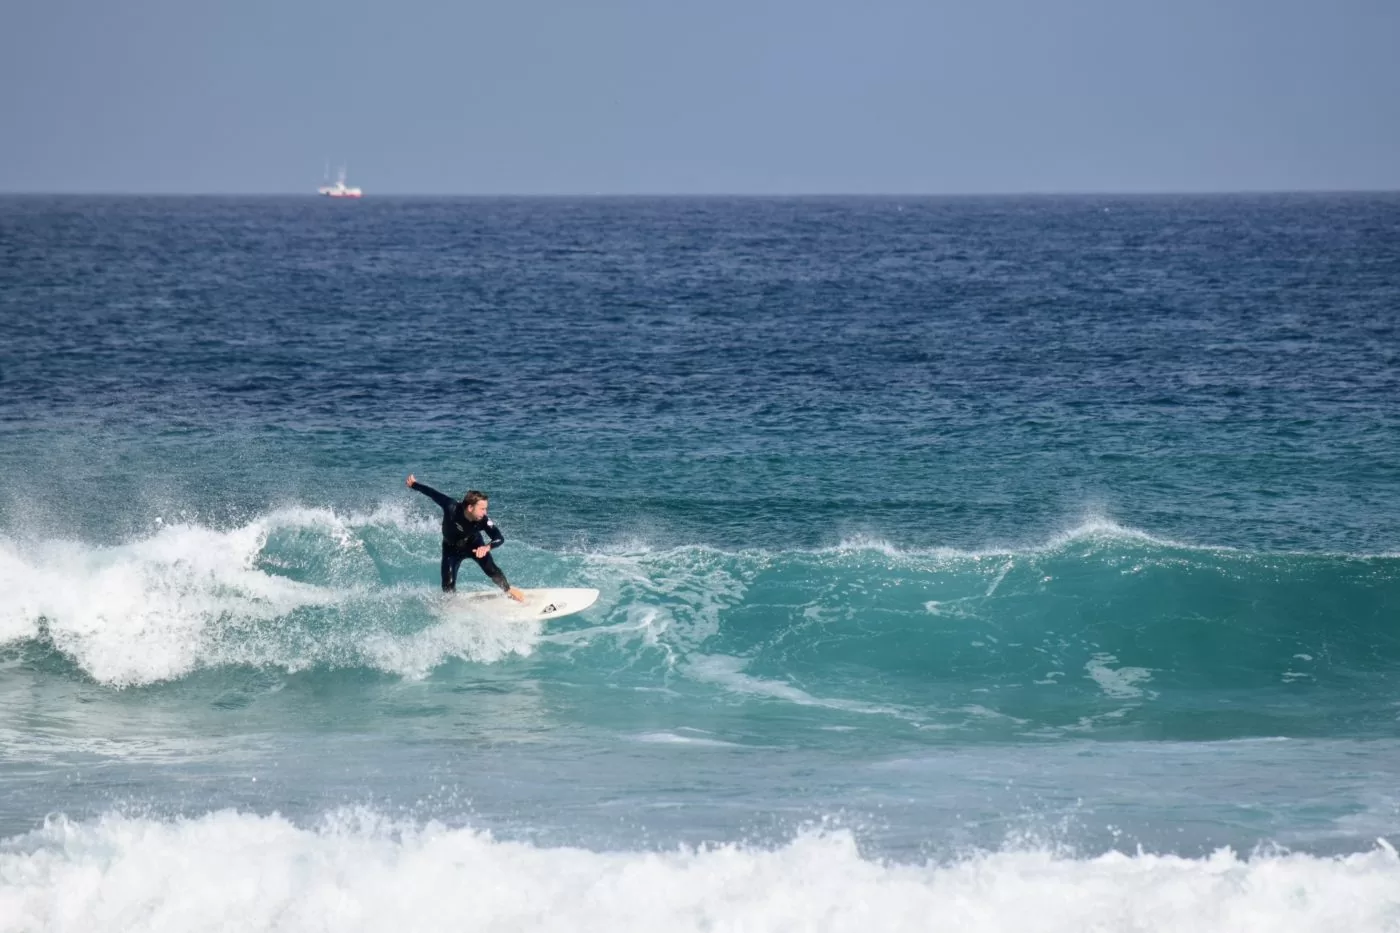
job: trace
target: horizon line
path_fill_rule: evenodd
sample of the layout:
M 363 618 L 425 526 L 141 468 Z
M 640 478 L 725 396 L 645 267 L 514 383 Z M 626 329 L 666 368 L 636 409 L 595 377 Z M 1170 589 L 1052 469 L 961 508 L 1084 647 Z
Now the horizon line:
M 1271 195 L 1367 195 L 1400 194 L 1400 188 L 1318 188 L 1080 190 L 1048 190 L 937 192 L 499 192 L 447 192 L 391 191 L 365 194 L 361 200 L 397 198 L 404 199 L 645 199 L 681 199 L 726 198 L 733 199 L 902 198 L 1093 197 L 1248 196 Z M 0 190 L 0 197 L 70 197 L 303 198 L 334 200 L 314 191 L 223 192 L 219 191 L 139 191 L 99 190 Z

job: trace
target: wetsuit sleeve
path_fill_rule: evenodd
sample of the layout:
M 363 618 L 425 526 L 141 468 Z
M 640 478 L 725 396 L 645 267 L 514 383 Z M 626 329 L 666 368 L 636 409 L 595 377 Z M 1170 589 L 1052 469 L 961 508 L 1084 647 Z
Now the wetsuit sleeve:
M 490 537 L 490 547 L 494 549 L 504 544 L 505 539 L 498 526 L 491 520 L 487 518 L 485 524 L 486 529 Z
M 455 503 L 452 498 L 420 482 L 415 482 L 412 488 L 428 497 L 444 509 L 450 509 Z

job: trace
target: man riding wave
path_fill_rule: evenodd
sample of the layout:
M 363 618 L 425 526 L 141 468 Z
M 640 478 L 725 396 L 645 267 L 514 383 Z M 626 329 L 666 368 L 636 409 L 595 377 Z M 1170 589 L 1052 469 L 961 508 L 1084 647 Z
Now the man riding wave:
M 407 478 L 406 485 L 431 499 L 443 509 L 441 579 L 443 592 L 455 592 L 458 567 L 468 557 L 474 560 L 487 576 L 511 598 L 523 602 L 524 593 L 510 584 L 491 556 L 491 551 L 505 542 L 497 525 L 486 515 L 489 501 L 485 493 L 471 489 L 458 501 L 418 481 L 411 473 Z

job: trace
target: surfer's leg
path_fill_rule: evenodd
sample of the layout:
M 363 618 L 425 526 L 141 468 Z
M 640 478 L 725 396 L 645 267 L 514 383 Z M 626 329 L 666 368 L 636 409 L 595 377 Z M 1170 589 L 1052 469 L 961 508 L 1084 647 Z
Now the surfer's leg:
M 473 558 L 485 574 L 502 590 L 508 592 L 511 588 L 504 574 L 495 563 L 489 553 L 485 556 L 477 559 L 473 554 Z
M 458 569 L 463 559 L 464 555 L 444 545 L 442 552 L 441 571 L 441 583 L 443 592 L 454 592 Z

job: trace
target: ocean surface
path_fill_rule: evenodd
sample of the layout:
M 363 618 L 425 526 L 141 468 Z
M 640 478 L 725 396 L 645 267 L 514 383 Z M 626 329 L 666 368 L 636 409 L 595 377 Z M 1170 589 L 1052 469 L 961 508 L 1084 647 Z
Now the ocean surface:
M 1400 930 L 1400 194 L 1223 197 L 631 199 L 0 198 L 0 930 L 888 930 L 1009 931 Z M 403 485 L 408 472 L 448 493 L 484 489 L 507 542 L 495 557 L 515 585 L 597 587 L 597 605 L 538 628 L 438 592 L 439 510 Z M 490 586 L 469 562 L 463 588 Z

